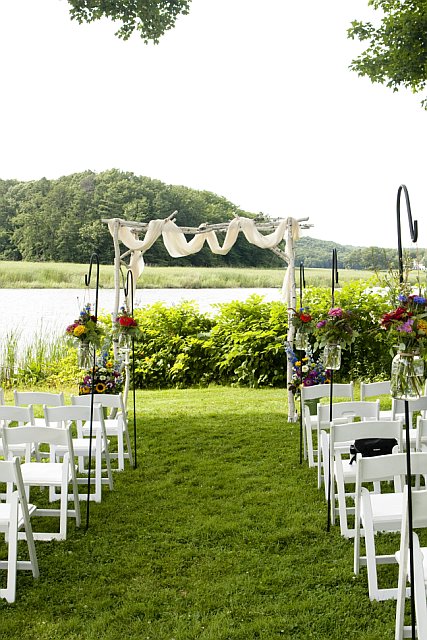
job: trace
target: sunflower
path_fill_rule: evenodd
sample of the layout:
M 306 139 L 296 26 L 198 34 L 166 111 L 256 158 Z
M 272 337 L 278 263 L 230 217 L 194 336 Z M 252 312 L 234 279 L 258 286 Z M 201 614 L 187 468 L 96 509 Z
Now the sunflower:
M 97 393 L 102 393 L 105 391 L 106 387 L 106 386 L 104 383 L 100 382 L 96 385 L 95 389 Z
M 86 385 L 80 385 L 80 394 L 82 395 L 91 393 L 90 392 L 90 387 Z

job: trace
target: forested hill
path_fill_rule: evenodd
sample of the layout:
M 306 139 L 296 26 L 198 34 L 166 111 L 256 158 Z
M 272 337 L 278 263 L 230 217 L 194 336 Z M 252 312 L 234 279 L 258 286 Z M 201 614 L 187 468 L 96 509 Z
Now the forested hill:
M 177 223 L 182 226 L 198 226 L 203 223 L 216 223 L 230 221 L 235 214 L 250 217 L 267 217 L 244 211 L 223 197 L 207 191 L 198 191 L 182 186 L 168 185 L 157 180 L 114 169 L 98 173 L 90 171 L 68 175 L 55 180 L 44 179 L 32 181 L 0 180 L 0 260 L 15 260 L 70 262 L 86 262 L 93 251 L 97 252 L 102 263 L 112 263 L 114 255 L 112 239 L 106 226 L 100 219 L 116 217 L 143 222 L 158 218 L 165 218 L 177 209 Z M 214 256 L 207 247 L 193 256 L 177 259 L 170 258 L 160 239 L 144 256 L 148 264 L 159 265 L 283 267 L 281 260 L 270 251 L 255 248 L 242 235 L 227 256 Z M 332 247 L 338 248 L 340 268 L 347 267 L 359 269 L 385 266 L 378 263 L 383 259 L 386 267 L 395 259 L 396 251 L 350 247 L 304 237 L 297 244 L 297 261 L 303 260 L 307 267 L 330 267 Z

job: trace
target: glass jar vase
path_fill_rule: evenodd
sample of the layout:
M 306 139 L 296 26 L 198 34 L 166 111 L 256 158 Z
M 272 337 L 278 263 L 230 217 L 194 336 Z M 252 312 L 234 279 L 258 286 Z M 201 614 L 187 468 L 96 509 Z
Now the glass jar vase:
M 306 351 L 308 347 L 308 336 L 298 330 L 296 333 L 294 340 L 294 349 L 302 351 Z
M 324 346 L 323 361 L 325 369 L 334 370 L 339 370 L 341 365 L 341 346 L 338 344 L 328 344 Z
M 129 351 L 131 348 L 131 336 L 123 333 L 120 333 L 118 343 L 120 351 Z
M 392 397 L 405 400 L 417 398 L 424 394 L 424 361 L 418 353 L 414 352 L 398 352 L 392 361 L 391 376 L 391 382 L 390 384 Z
M 78 346 L 77 355 L 78 367 L 81 369 L 87 370 L 91 369 L 93 365 L 93 361 L 94 351 L 92 346 L 87 342 L 79 342 Z

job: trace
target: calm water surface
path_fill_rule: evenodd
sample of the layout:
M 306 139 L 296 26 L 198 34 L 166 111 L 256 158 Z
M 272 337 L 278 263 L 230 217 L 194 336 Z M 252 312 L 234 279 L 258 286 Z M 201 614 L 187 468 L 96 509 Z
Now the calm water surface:
M 4 339 L 13 331 L 18 331 L 23 342 L 30 343 L 35 335 L 54 336 L 62 334 L 67 326 L 77 317 L 83 305 L 95 302 L 94 290 L 80 289 L 0 289 L 1 306 L 3 310 L 0 328 L 0 340 Z M 195 301 L 202 312 L 215 312 L 214 304 L 236 300 L 243 301 L 255 293 L 263 296 L 266 302 L 281 300 L 281 293 L 279 289 L 266 288 L 238 289 L 137 289 L 133 306 L 138 307 L 162 301 L 169 305 L 177 304 L 185 300 Z M 114 289 L 100 289 L 98 300 L 99 312 L 112 310 L 114 299 Z

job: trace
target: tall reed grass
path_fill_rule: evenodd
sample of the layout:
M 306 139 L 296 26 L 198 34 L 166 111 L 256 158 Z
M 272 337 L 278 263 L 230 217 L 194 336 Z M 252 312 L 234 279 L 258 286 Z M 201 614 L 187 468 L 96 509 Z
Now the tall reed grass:
M 265 288 L 278 288 L 282 286 L 285 269 L 228 268 L 178 267 L 153 267 L 147 266 L 137 284 L 139 288 Z M 0 288 L 83 288 L 84 278 L 89 265 L 70 263 L 37 263 L 2 261 L 0 272 Z M 307 284 L 313 286 L 330 286 L 330 269 L 306 269 L 305 273 Z M 100 288 L 114 288 L 114 272 L 113 265 L 100 265 Z M 351 280 L 366 280 L 373 276 L 373 272 L 349 270 L 340 270 L 340 279 L 342 283 Z

